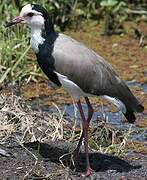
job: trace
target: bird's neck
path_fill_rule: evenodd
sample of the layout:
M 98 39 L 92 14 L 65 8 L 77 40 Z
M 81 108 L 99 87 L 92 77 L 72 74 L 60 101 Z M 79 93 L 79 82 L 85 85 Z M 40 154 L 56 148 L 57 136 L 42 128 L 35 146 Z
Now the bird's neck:
M 53 24 L 52 24 L 50 20 L 46 20 L 45 23 L 44 27 L 31 27 L 31 38 L 30 42 L 32 49 L 36 52 L 34 53 L 38 53 L 39 51 L 39 45 L 43 44 L 45 40 L 47 40 L 49 38 L 50 34 L 55 33 Z
M 31 27 L 31 38 L 30 43 L 32 48 L 35 52 L 36 53 L 40 52 L 39 51 L 39 45 L 43 44 L 45 40 L 45 39 L 42 35 L 42 31 L 44 30 L 38 27 Z

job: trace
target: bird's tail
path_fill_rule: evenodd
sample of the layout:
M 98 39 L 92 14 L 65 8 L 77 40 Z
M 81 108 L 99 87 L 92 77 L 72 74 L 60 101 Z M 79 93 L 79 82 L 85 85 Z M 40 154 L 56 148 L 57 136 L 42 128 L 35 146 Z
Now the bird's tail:
M 117 98 L 123 102 L 125 104 L 126 108 L 126 113 L 124 114 L 126 118 L 129 121 L 127 122 L 134 123 L 136 119 L 136 118 L 134 113 L 137 112 L 135 113 L 140 113 L 144 111 L 144 108 L 132 93 L 124 81 L 123 80 L 120 84 L 120 87 L 118 92 L 118 96 Z
M 134 112 L 136 112 L 140 113 L 144 111 L 144 107 L 140 104 L 138 104 L 136 109 L 134 110 L 136 111 L 130 110 L 127 109 L 126 113 L 124 114 L 129 123 L 134 123 L 136 119 Z
M 143 107 L 132 93 L 123 80 L 119 85 L 119 86 L 116 87 L 116 89 L 114 89 L 115 93 L 115 96 L 114 97 L 104 96 L 104 98 L 108 99 L 110 101 L 115 105 L 117 106 L 119 110 L 121 110 L 124 115 L 128 121 L 130 123 L 134 123 L 136 119 L 135 114 L 133 113 L 137 112 L 140 113 L 144 111 L 144 107 Z M 115 91 L 117 88 L 117 92 Z

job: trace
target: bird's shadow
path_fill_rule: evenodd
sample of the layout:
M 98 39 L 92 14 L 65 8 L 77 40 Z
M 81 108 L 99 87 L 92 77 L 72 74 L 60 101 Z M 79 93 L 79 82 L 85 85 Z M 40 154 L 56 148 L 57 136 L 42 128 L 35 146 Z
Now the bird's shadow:
M 41 143 L 37 141 L 36 142 L 23 144 L 26 146 L 24 147 L 35 149 L 33 150 L 38 150 L 39 154 L 43 157 L 45 161 L 51 161 L 55 163 L 58 163 L 62 161 L 63 164 L 73 170 L 74 169 L 76 169 L 77 172 L 82 172 L 86 170 L 86 162 L 85 153 L 80 153 L 76 159 L 74 159 L 74 163 L 73 163 L 71 154 L 68 150 L 59 145 L 59 146 L 53 144 Z M 119 158 L 119 157 L 111 155 L 99 153 L 89 153 L 89 156 L 91 167 L 95 172 L 102 171 L 111 170 L 115 170 L 118 172 L 128 172 L 132 170 L 133 169 L 137 169 L 141 168 L 141 165 L 131 165 L 129 162 Z M 61 161 L 58 160 L 61 159 Z

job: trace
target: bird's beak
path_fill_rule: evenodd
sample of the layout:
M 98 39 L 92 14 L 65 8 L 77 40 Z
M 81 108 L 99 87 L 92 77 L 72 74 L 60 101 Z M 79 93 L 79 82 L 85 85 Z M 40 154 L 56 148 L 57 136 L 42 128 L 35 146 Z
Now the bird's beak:
M 8 23 L 7 21 L 5 27 L 9 27 L 16 24 L 20 23 L 24 21 L 22 17 L 20 16 L 18 16 L 16 17 L 10 21 Z

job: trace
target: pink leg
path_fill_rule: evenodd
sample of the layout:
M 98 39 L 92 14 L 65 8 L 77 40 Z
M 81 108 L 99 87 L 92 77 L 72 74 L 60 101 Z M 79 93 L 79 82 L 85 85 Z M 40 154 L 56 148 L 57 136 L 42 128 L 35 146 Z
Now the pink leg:
M 82 107 L 80 100 L 79 100 L 77 104 L 78 106 L 82 121 L 83 129 L 83 133 L 82 133 L 84 137 L 84 144 L 85 148 L 86 160 L 87 165 L 86 174 L 85 172 L 84 176 L 89 176 L 92 172 L 92 170 L 90 166 L 88 151 L 88 130 L 90 119 L 86 119 L 88 120 L 86 121 Z M 89 102 L 88 98 L 84 98 L 86 99 L 86 103 L 90 103 Z M 92 114 L 91 112 L 91 116 L 92 118 Z M 83 137 L 82 138 L 83 140 Z
M 93 109 L 89 100 L 88 97 L 85 97 L 86 102 L 88 107 L 88 116 L 87 121 L 89 125 L 91 119 L 93 115 Z
M 93 114 L 93 109 L 88 98 L 89 97 L 85 97 L 85 100 L 88 107 L 88 117 L 87 119 L 88 127 Z M 74 155 L 77 156 L 79 152 L 80 146 L 81 146 L 84 135 L 84 131 L 82 131 L 82 133 L 80 137 L 80 139 L 76 148 L 74 151 Z

